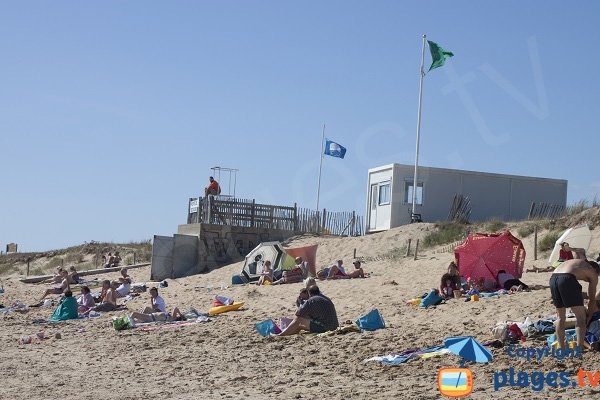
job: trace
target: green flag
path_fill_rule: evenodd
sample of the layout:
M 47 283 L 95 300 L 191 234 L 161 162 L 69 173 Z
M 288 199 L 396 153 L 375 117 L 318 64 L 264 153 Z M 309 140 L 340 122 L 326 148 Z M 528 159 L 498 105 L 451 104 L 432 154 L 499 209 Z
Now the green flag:
M 447 57 L 453 57 L 453 53 L 449 51 L 444 50 L 444 49 L 434 42 L 427 40 L 430 50 L 432 59 L 432 63 L 429 69 L 429 71 L 436 68 L 443 66 Z

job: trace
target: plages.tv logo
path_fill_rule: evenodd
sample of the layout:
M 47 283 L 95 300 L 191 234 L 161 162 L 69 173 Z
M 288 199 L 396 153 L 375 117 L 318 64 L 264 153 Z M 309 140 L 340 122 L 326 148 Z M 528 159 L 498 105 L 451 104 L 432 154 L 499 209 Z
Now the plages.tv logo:
M 464 361 L 479 362 L 485 363 L 491 361 L 494 356 L 485 347 L 474 338 L 470 336 L 463 336 L 459 337 L 449 337 L 444 340 L 444 347 L 450 352 L 459 356 L 463 359 L 459 367 L 451 368 L 443 368 L 438 371 L 438 386 L 439 390 L 442 395 L 455 398 L 468 396 L 473 391 L 473 375 L 471 370 L 464 367 Z
M 442 395 L 456 398 L 468 396 L 473 391 L 473 378 L 471 370 L 467 368 L 443 368 L 438 371 L 438 387 Z

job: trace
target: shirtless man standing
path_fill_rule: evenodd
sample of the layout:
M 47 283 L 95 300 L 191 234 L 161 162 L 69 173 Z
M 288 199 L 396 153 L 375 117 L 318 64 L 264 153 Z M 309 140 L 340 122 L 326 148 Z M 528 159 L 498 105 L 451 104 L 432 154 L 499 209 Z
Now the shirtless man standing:
M 556 334 L 560 348 L 565 348 L 565 331 L 566 309 L 568 306 L 576 316 L 576 324 L 577 346 L 583 349 L 585 341 L 585 336 L 588 323 L 596 310 L 597 306 L 594 300 L 596 295 L 596 289 L 600 272 L 600 267 L 595 261 L 589 261 L 584 258 L 577 258 L 563 262 L 551 275 L 549 284 L 551 291 L 552 300 L 557 310 L 558 318 L 556 322 Z M 590 300 L 586 311 L 582 294 L 582 287 L 578 281 L 583 281 L 588 282 L 588 295 Z

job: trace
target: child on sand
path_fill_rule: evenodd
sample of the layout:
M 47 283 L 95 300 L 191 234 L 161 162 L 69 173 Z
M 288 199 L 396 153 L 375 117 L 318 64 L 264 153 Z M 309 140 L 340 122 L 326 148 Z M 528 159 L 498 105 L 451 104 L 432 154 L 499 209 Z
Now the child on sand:
M 257 285 L 262 285 L 266 282 L 272 283 L 273 281 L 273 271 L 271 267 L 271 262 L 268 260 L 264 262 L 263 267 L 260 278 L 259 279 L 257 283 Z

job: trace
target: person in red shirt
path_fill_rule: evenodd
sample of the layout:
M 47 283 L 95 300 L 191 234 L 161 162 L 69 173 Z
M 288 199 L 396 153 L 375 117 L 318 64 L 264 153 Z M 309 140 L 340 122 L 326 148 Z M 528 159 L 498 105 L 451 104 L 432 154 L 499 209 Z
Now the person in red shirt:
M 205 196 L 212 195 L 218 195 L 221 193 L 221 189 L 217 181 L 211 176 L 209 178 L 209 184 L 205 189 Z
M 567 242 L 563 242 L 562 244 L 561 242 L 561 248 L 559 254 L 559 260 L 563 261 L 567 261 L 568 260 L 573 259 L 573 255 L 568 243 Z

